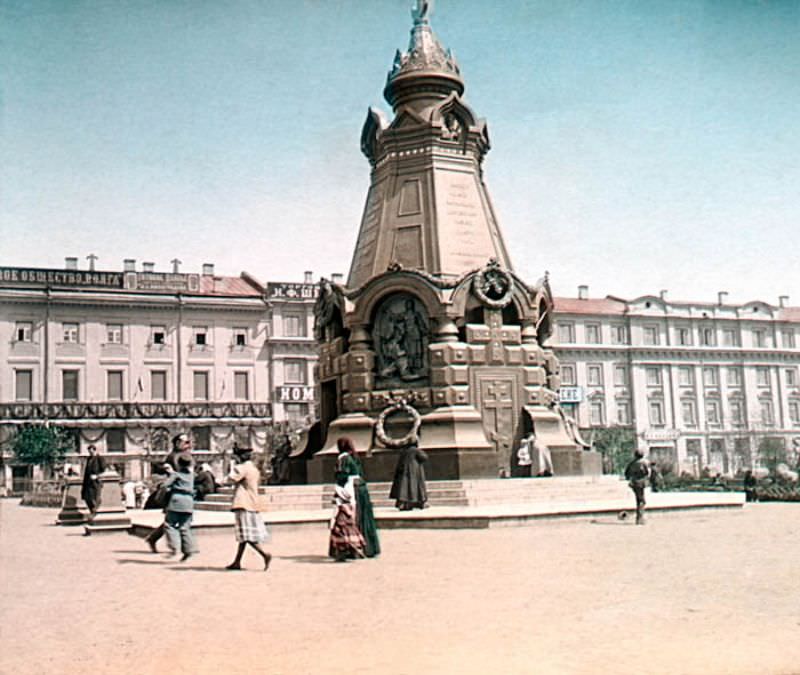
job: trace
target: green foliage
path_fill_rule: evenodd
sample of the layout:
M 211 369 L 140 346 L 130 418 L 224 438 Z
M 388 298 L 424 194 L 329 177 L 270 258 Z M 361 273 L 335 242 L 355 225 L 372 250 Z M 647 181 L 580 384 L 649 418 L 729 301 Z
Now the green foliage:
M 63 461 L 66 454 L 74 450 L 74 438 L 70 433 L 56 426 L 47 426 L 39 424 L 31 424 L 19 428 L 12 441 L 11 447 L 16 460 L 22 463 L 50 467 Z
M 620 426 L 612 426 L 592 430 L 592 441 L 593 449 L 601 453 L 604 458 L 604 463 L 610 467 L 612 472 L 622 474 L 633 456 L 636 445 L 636 437 L 632 428 Z
M 769 471 L 771 475 L 774 475 L 779 464 L 783 464 L 787 463 L 788 458 L 785 444 L 782 438 L 772 437 L 762 437 L 758 443 L 758 452 L 763 466 Z

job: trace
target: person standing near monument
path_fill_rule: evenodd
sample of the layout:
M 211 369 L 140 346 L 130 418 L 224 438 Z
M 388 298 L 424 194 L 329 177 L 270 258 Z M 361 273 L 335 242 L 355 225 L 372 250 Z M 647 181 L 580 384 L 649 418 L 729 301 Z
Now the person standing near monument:
M 348 559 L 365 558 L 365 540 L 357 525 L 356 518 L 356 510 L 354 496 L 344 485 L 336 484 L 335 488 L 334 501 L 335 508 L 330 527 L 329 548 L 328 555 L 339 563 Z
M 192 443 L 191 438 L 186 433 L 182 433 L 175 436 L 172 441 L 172 450 L 166 458 L 162 468 L 167 471 L 172 471 L 177 470 L 178 466 L 177 462 L 178 456 L 184 453 L 191 455 Z M 157 553 L 157 542 L 166 534 L 166 520 L 147 535 L 145 539 L 153 553 Z
M 364 477 L 363 467 L 358 457 L 353 441 L 347 437 L 337 439 L 337 446 L 340 453 L 337 459 L 336 480 L 337 484 L 343 485 L 355 496 L 357 524 L 366 543 L 365 552 L 366 556 L 372 558 L 380 553 L 380 544 L 370 496 L 366 481 Z
M 638 449 L 635 451 L 633 460 L 628 464 L 625 470 L 625 478 L 629 481 L 629 485 L 634 493 L 636 501 L 636 525 L 645 525 L 644 512 L 646 504 L 644 491 L 647 484 L 650 473 L 650 469 L 642 451 Z
M 105 461 L 97 452 L 96 446 L 92 444 L 87 449 L 89 454 L 84 471 L 81 495 L 89 510 L 89 523 L 93 520 L 101 501 L 102 486 L 99 477 L 106 469 Z
M 406 446 L 400 451 L 389 496 L 396 501 L 396 508 L 402 511 L 409 510 L 416 508 L 424 509 L 427 501 L 426 481 L 424 464 L 429 460 L 427 454 L 419 449 L 415 441 Z
M 231 570 L 241 570 L 241 559 L 248 544 L 261 556 L 264 566 L 264 571 L 268 570 L 272 557 L 261 545 L 269 540 L 269 534 L 260 512 L 258 487 L 261 473 L 251 460 L 252 452 L 249 448 L 234 447 L 234 462 L 227 479 L 235 484 L 231 508 L 235 518 L 235 535 L 238 546 L 234 561 L 224 569 Z
M 182 554 L 181 562 L 192 556 L 196 551 L 191 529 L 194 503 L 194 476 L 191 469 L 192 459 L 190 453 L 183 453 L 176 457 L 177 470 L 168 469 L 169 475 L 163 485 L 169 492 L 169 501 L 166 508 L 165 519 L 165 528 L 170 550 L 169 557 L 174 557 L 180 547 Z
M 531 444 L 529 435 L 520 440 L 520 446 L 517 452 L 517 460 L 518 474 L 522 477 L 530 477 L 532 474 L 532 462 L 530 446 Z

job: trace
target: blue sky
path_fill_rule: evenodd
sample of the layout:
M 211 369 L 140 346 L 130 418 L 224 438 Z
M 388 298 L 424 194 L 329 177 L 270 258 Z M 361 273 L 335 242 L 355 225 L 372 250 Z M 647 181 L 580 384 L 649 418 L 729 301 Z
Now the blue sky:
M 0 0 L 0 265 L 60 267 L 66 255 L 99 254 L 99 268 L 118 270 L 124 257 L 153 261 L 164 271 L 175 256 L 189 272 L 210 261 L 225 275 L 247 270 L 262 280 L 301 280 L 303 270 L 347 273 L 369 181 L 369 166 L 359 149 L 360 129 L 369 105 L 388 109 L 381 92 L 396 49 L 407 46 L 411 0 L 179 1 Z M 730 291 L 730 301 L 776 300 L 783 293 L 800 305 L 800 0 L 581 0 L 437 0 L 431 22 L 441 41 L 454 50 L 466 82 L 466 100 L 488 123 L 493 146 L 485 162 L 485 176 L 516 270 L 532 283 L 548 269 L 556 295 L 575 295 L 577 284 L 588 283 L 591 295 L 635 296 L 667 289 L 672 299 L 713 300 L 719 290 Z

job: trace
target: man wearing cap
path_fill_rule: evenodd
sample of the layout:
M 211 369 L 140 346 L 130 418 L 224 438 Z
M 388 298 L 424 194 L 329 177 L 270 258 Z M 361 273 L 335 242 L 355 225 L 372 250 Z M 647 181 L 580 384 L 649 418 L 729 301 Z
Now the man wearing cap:
M 176 471 L 178 468 L 178 458 L 183 452 L 191 455 L 192 443 L 191 439 L 187 433 L 180 433 L 173 438 L 172 443 L 172 450 L 166 458 L 161 468 L 168 472 Z M 148 534 L 145 539 L 153 553 L 157 553 L 157 542 L 166 534 L 166 521 L 163 521 L 160 525 Z
M 644 493 L 650 473 L 650 469 L 642 451 L 638 449 L 635 451 L 633 460 L 628 464 L 625 470 L 625 477 L 634 493 L 636 500 L 636 525 L 642 525 L 645 523 L 644 514 L 645 504 L 645 497 Z

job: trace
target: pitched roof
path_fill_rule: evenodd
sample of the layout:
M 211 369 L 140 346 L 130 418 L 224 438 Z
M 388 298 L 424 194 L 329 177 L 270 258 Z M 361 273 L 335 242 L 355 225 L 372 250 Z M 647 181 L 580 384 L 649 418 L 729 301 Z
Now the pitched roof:
M 778 312 L 778 319 L 781 321 L 800 322 L 800 307 L 783 307 Z
M 626 309 L 626 303 L 609 297 L 603 298 L 586 299 L 572 298 L 559 298 L 554 298 L 554 312 L 560 314 L 598 314 L 621 315 L 625 313 Z
M 199 294 L 204 295 L 235 296 L 241 296 L 260 297 L 263 293 L 262 289 L 257 288 L 242 277 L 201 275 L 200 280 L 200 290 Z

